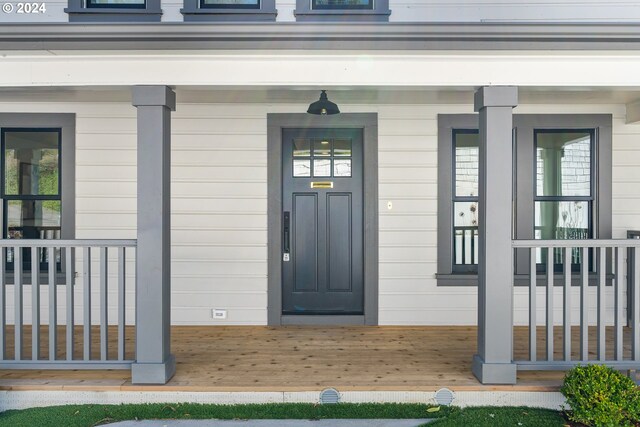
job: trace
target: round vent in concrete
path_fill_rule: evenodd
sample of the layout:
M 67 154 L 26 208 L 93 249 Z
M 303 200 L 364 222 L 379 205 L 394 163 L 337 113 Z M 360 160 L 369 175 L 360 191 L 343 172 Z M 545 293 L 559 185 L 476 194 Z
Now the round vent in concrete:
M 454 392 L 446 388 L 442 388 L 435 392 L 434 399 L 438 405 L 447 406 L 451 405 L 451 404 L 455 398 Z
M 340 399 L 340 395 L 338 391 L 333 388 L 329 388 L 324 390 L 320 393 L 320 403 L 323 404 L 335 404 L 339 403 Z

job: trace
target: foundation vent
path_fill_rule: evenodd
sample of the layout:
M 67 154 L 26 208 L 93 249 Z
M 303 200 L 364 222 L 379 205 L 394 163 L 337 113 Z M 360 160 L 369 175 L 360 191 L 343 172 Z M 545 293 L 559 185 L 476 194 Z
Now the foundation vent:
M 455 398 L 454 392 L 447 388 L 442 388 L 435 392 L 434 400 L 437 404 L 443 406 L 447 406 L 451 405 Z
M 339 403 L 340 399 L 340 395 L 339 393 L 336 389 L 332 388 L 330 388 L 323 390 L 320 394 L 320 404 L 335 404 Z

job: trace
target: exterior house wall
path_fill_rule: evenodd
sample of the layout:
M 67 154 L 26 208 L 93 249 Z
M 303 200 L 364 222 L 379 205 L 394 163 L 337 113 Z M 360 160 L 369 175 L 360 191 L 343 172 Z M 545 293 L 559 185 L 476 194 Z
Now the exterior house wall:
M 307 104 L 179 104 L 173 117 L 172 162 L 172 260 L 172 323 L 179 324 L 267 324 L 267 112 L 303 112 Z M 476 323 L 477 295 L 474 287 L 437 287 L 435 276 L 437 245 L 437 113 L 472 113 L 472 105 L 347 105 L 340 103 L 343 112 L 377 112 L 379 116 L 380 305 L 379 320 L 381 325 L 468 325 Z M 68 112 L 77 114 L 76 216 L 77 238 L 136 238 L 136 111 L 127 103 L 0 103 L 1 112 Z M 636 173 L 640 158 L 640 125 L 626 125 L 624 105 L 522 105 L 515 113 L 613 113 L 613 238 L 624 238 L 627 229 L 640 229 L 640 176 Z M 526 323 L 527 305 L 526 288 L 515 290 L 515 321 L 522 324 Z M 210 317 L 210 308 L 228 309 L 227 321 L 213 321 Z M 30 287 L 26 285 L 24 299 L 26 305 L 25 320 L 29 320 Z M 129 295 L 128 317 L 133 318 L 133 294 Z M 541 292 L 538 306 L 543 320 L 544 296 Z M 12 301 L 12 287 L 8 287 L 7 298 Z M 78 286 L 76 301 L 81 302 L 81 290 Z M 64 297 L 64 287 L 60 287 L 59 299 Z M 79 305 L 76 314 L 79 321 L 82 314 Z M 557 289 L 557 301 L 561 300 L 561 289 Z M 44 286 L 42 300 L 48 298 Z M 14 315 L 9 307 L 9 322 Z M 43 319 L 48 319 L 43 305 Z
M 540 0 L 535 2 L 514 0 L 459 0 L 455 1 L 433 0 L 390 0 L 391 22 L 477 22 L 484 21 L 497 22 L 501 21 L 590 22 L 640 22 L 640 5 L 634 1 L 570 0 L 557 1 L 549 0 Z M 0 13 L 0 22 L 68 22 L 68 15 L 63 11 L 67 6 L 67 0 L 44 0 L 47 11 L 43 14 Z M 183 17 L 179 10 L 185 6 L 181 0 L 163 0 L 162 5 L 163 13 L 162 20 L 168 22 L 182 22 Z M 295 0 L 280 0 L 275 2 L 278 12 L 277 20 L 284 22 L 294 21 Z

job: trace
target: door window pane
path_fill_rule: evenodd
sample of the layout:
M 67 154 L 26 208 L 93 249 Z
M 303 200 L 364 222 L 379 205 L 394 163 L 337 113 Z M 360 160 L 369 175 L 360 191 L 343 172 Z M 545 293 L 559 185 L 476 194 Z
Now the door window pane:
M 351 159 L 334 159 L 334 177 L 351 177 Z
M 311 162 L 310 158 L 305 160 L 293 160 L 293 177 L 311 177 Z
M 331 143 L 330 141 L 326 139 L 321 139 L 323 140 L 315 140 L 314 143 L 314 156 L 317 157 L 330 157 L 331 155 Z
M 536 141 L 536 187 L 538 196 L 591 196 L 591 159 L 592 137 L 591 132 L 543 131 L 536 131 L 535 135 Z
M 61 205 L 59 200 L 9 200 L 7 203 L 7 223 L 6 236 L 10 239 L 51 239 L 60 238 L 61 210 Z
M 478 180 L 479 160 L 478 133 L 455 133 L 455 138 L 454 142 L 455 146 L 455 196 L 462 197 L 478 197 Z
M 306 139 L 295 139 L 293 142 L 293 157 L 309 157 L 311 153 L 310 152 L 310 141 Z
M 327 159 L 315 159 L 314 162 L 314 174 L 313 172 L 314 177 L 331 177 L 331 160 Z
M 347 139 L 342 140 L 338 139 L 334 141 L 333 148 L 335 157 L 347 157 L 351 156 L 351 140 Z
M 36 132 L 8 131 L 4 133 L 5 141 L 5 195 L 57 195 L 59 191 L 59 132 Z
M 454 239 L 453 243 L 454 259 L 454 265 L 477 265 L 478 259 L 478 202 L 454 202 Z

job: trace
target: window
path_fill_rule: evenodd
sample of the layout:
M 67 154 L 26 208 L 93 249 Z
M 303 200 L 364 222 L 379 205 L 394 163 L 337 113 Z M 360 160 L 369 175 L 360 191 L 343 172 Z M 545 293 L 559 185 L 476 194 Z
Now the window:
M 184 8 L 180 10 L 186 22 L 193 21 L 275 21 L 277 14 L 275 6 L 275 0 L 184 0 Z
M 296 0 L 296 9 L 294 12 L 297 21 L 345 21 L 388 22 L 390 13 L 388 0 Z
M 293 155 L 293 177 L 351 177 L 352 164 L 351 155 L 351 139 L 331 139 L 327 138 L 323 139 L 306 139 L 300 138 L 294 140 Z
M 161 5 L 161 0 L 68 0 L 68 7 L 64 10 L 68 13 L 70 22 L 160 22 L 162 14 Z
M 0 177 L 0 188 L 2 215 L 2 239 L 73 239 L 75 235 L 75 141 L 75 118 L 73 114 L 24 114 L 0 113 Z M 32 262 L 30 249 L 25 248 L 22 252 L 23 268 L 26 272 L 30 271 Z M 6 271 L 12 275 L 15 255 L 11 248 L 6 251 Z M 49 251 L 41 250 L 38 257 L 41 270 L 46 270 L 48 261 Z M 58 253 L 57 262 L 59 272 L 61 269 L 61 259 Z
M 514 115 L 514 221 L 513 228 L 515 237 L 521 239 L 564 239 L 611 238 L 611 115 Z M 439 115 L 438 185 L 438 284 L 443 285 L 475 285 L 477 281 L 478 245 L 478 177 L 479 151 L 478 118 L 474 115 Z M 525 274 L 528 269 L 528 254 L 516 253 L 516 274 Z M 544 272 L 547 253 L 539 250 L 537 256 L 540 270 Z M 572 255 L 572 268 L 578 270 L 580 265 L 580 253 L 576 250 Z M 557 262 L 554 269 L 561 270 L 561 253 L 553 254 Z

